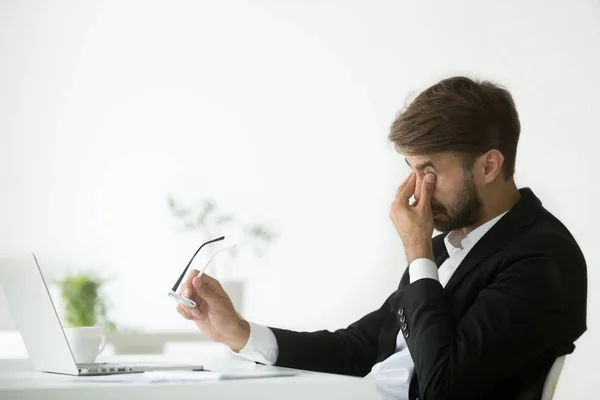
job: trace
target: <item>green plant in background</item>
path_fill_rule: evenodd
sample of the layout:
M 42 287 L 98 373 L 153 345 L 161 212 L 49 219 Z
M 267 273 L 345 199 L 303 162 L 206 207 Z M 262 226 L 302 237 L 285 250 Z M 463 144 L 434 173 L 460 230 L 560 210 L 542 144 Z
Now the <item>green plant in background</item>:
M 176 218 L 182 221 L 183 230 L 200 230 L 203 234 L 204 238 L 208 240 L 213 238 L 219 236 L 228 229 L 232 229 L 235 224 L 240 224 L 233 214 L 221 212 L 215 201 L 207 199 L 201 200 L 198 208 L 184 207 L 171 196 L 168 196 L 168 205 L 172 215 Z M 270 244 L 276 239 L 277 235 L 268 227 L 262 224 L 241 225 L 244 237 L 249 241 L 250 246 L 254 251 L 254 255 L 259 257 L 265 254 Z M 238 247 L 228 253 L 233 257 L 236 257 L 238 253 Z
M 112 331 L 116 330 L 116 326 L 107 316 L 107 305 L 103 300 L 101 294 L 101 288 L 106 281 L 92 274 L 79 273 L 77 274 L 69 274 L 60 280 L 53 281 L 60 289 L 60 295 L 65 304 L 65 325 L 71 327 L 100 326 L 107 331 Z

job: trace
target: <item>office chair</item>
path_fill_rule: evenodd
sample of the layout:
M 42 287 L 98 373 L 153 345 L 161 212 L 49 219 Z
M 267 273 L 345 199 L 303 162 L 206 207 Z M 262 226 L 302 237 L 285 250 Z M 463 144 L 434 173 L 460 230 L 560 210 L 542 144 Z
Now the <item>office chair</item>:
M 547 375 L 546 379 L 544 383 L 542 395 L 541 400 L 552 400 L 554 395 L 557 384 L 565 361 L 566 355 L 564 355 L 557 358 L 556 359 Z

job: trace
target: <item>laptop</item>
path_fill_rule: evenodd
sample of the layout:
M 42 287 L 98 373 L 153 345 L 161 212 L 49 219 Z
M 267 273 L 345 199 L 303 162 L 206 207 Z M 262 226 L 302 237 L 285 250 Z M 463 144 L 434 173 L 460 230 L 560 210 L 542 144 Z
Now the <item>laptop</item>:
M 102 362 L 81 364 L 76 362 L 61 323 L 36 256 L 32 254 L 24 259 L 0 259 L 0 283 L 4 290 L 11 313 L 23 340 L 34 367 L 38 371 L 80 376 L 137 373 L 148 371 L 173 370 L 190 370 L 199 371 L 204 370 L 203 365 L 187 365 L 158 362 L 132 364 L 128 363 L 114 363 Z

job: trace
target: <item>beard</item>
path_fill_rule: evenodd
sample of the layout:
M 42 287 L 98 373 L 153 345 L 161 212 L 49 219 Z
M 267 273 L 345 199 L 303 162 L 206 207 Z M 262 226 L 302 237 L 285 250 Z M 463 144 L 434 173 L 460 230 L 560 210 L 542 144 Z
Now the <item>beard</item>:
M 482 215 L 483 205 L 478 195 L 476 188 L 472 171 L 465 169 L 464 176 L 464 184 L 457 196 L 457 201 L 453 204 L 447 207 L 433 201 L 431 207 L 434 214 L 434 228 L 440 232 L 446 233 L 476 224 Z

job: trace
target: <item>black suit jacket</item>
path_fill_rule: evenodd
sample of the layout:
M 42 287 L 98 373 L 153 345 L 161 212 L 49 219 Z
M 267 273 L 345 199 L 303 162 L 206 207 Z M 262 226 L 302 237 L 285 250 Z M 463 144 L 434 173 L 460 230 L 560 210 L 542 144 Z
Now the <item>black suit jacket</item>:
M 444 287 L 434 279 L 421 279 L 411 284 L 407 268 L 396 291 L 384 301 L 381 307 L 345 328 L 335 331 L 299 332 L 273 328 L 279 349 L 277 365 L 309 370 L 360 376 L 368 375 L 373 365 L 389 357 L 395 350 L 396 336 L 402 330 L 415 367 L 410 389 L 410 398 L 426 400 L 449 399 L 540 399 L 544 379 L 556 357 L 573 352 L 575 347 L 574 342 L 586 331 L 587 276 L 585 260 L 576 242 L 565 226 L 543 207 L 540 201 L 529 188 L 523 188 L 517 204 L 488 231 L 471 250 Z M 448 256 L 443 240 L 444 234 L 433 237 L 433 251 L 438 268 Z

